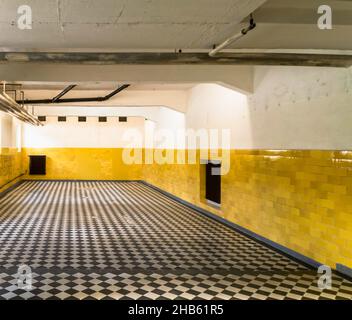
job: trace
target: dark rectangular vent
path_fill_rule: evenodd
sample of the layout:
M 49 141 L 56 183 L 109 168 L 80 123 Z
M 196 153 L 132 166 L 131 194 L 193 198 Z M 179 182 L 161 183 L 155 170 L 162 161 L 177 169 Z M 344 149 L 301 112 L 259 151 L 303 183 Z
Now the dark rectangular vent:
M 99 118 L 99 122 L 107 122 L 107 117 L 102 116 L 100 117 Z
M 42 122 L 45 122 L 46 120 L 46 116 L 38 116 L 38 120 Z
M 119 117 L 119 122 L 127 122 L 127 118 L 128 117 L 123 116 Z
M 84 116 L 79 116 L 78 118 L 78 122 L 86 122 L 86 117 Z
M 30 155 L 29 170 L 29 174 L 32 175 L 45 175 L 46 173 L 46 156 L 44 155 Z
M 206 199 L 212 202 L 212 203 L 220 205 L 221 201 L 221 174 L 220 176 L 221 165 L 220 161 L 209 161 L 206 165 Z
M 58 118 L 58 122 L 66 122 L 66 116 L 59 116 Z

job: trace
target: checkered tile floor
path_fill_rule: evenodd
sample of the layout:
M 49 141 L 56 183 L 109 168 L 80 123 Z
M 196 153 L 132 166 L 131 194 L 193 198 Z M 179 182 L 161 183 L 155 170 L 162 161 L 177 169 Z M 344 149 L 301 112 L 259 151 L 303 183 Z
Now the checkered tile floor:
M 331 289 L 320 290 L 317 285 L 318 276 L 316 272 L 214 221 L 138 182 L 76 182 L 26 181 L 0 199 L 0 298 L 5 299 L 352 299 L 352 283 L 334 275 Z M 28 265 L 32 271 L 32 289 L 19 287 L 18 269 L 19 265 Z

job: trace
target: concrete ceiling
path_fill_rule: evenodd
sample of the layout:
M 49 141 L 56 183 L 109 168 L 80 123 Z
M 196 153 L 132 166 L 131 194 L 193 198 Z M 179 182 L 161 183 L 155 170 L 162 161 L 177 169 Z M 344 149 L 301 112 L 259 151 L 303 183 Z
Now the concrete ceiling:
M 232 33 L 235 26 L 249 14 L 265 2 L 265 0 L 214 0 L 70 0 L 29 0 L 25 2 L 21 0 L 0 0 L 0 43 L 3 48 L 13 48 L 31 50 L 43 50 L 55 48 L 68 49 L 86 48 L 97 49 L 154 49 L 203 48 L 210 48 L 213 44 L 221 41 Z M 20 30 L 17 26 L 17 8 L 24 3 L 32 8 L 33 24 L 32 30 Z
M 23 0 L 0 0 L 0 52 L 0 74 L 0 80 L 24 82 L 25 90 L 39 89 L 60 90 L 67 84 L 78 83 L 82 90 L 113 90 L 117 84 L 132 83 L 130 90 L 186 90 L 195 83 L 213 82 L 222 84 L 245 93 L 253 92 L 253 65 L 298 65 L 346 67 L 351 65 L 352 53 L 343 50 L 352 49 L 352 42 L 348 41 L 352 31 L 352 1 L 316 0 L 138 0 L 31 0 L 24 2 L 32 8 L 33 30 L 20 30 L 17 26 L 17 8 L 24 4 Z M 208 52 L 214 44 L 218 44 L 248 24 L 248 15 L 253 12 L 257 27 L 216 57 L 209 57 Z M 321 4 L 329 4 L 333 10 L 333 30 L 320 30 L 317 26 L 318 15 L 317 10 Z M 271 53 L 272 49 L 292 49 L 298 51 L 293 54 Z M 296 53 L 307 49 L 317 49 L 318 54 Z M 328 55 L 327 49 L 340 49 L 339 53 Z M 154 52 L 151 60 L 145 59 L 146 52 Z M 137 52 L 143 57 L 139 61 L 131 52 Z M 118 56 L 110 56 L 105 52 L 118 52 Z M 87 58 L 87 52 L 93 52 L 93 59 Z M 161 60 L 161 54 L 173 55 Z M 183 53 L 169 53 L 182 49 Z M 248 50 L 257 50 L 252 56 Z
M 258 27 L 237 42 L 232 44 L 229 48 L 274 49 L 327 49 L 352 50 L 352 41 L 347 40 L 352 36 L 352 1 L 348 0 L 328 0 L 324 1 L 318 0 L 269 0 L 264 4 L 253 13 Z M 332 30 L 320 30 L 317 25 L 318 19 L 321 15 L 316 12 L 321 5 L 330 5 L 332 12 Z M 241 25 L 236 28 L 240 29 Z
M 0 36 L 1 50 L 18 50 L 33 51 L 58 50 L 64 51 L 75 50 L 107 51 L 122 50 L 145 50 L 210 49 L 214 44 L 218 44 L 247 24 L 249 14 L 253 12 L 258 27 L 229 48 L 302 49 L 352 49 L 352 41 L 347 41 L 352 33 L 352 1 L 336 0 L 260 0 L 101 0 L 29 0 L 24 3 L 32 7 L 33 23 L 33 30 L 20 30 L 17 26 L 17 7 L 24 4 L 23 0 L 0 0 Z M 330 5 L 333 11 L 333 30 L 320 30 L 317 26 L 318 15 L 317 10 L 321 4 Z

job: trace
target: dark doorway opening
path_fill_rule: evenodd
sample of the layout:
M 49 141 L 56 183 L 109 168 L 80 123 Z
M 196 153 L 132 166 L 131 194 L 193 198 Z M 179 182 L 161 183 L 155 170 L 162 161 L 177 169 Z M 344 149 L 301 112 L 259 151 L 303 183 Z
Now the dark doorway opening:
M 206 164 L 206 189 L 205 196 L 206 200 L 212 204 L 219 206 L 221 203 L 221 177 L 220 173 L 221 167 L 221 162 L 219 161 L 208 161 Z

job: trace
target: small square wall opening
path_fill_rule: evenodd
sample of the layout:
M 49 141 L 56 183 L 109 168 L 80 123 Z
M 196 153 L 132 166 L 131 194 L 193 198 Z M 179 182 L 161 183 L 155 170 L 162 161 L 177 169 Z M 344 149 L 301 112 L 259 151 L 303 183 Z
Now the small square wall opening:
M 29 158 L 30 158 L 29 163 L 29 174 L 32 175 L 45 175 L 46 173 L 46 156 L 44 155 L 30 155 Z

